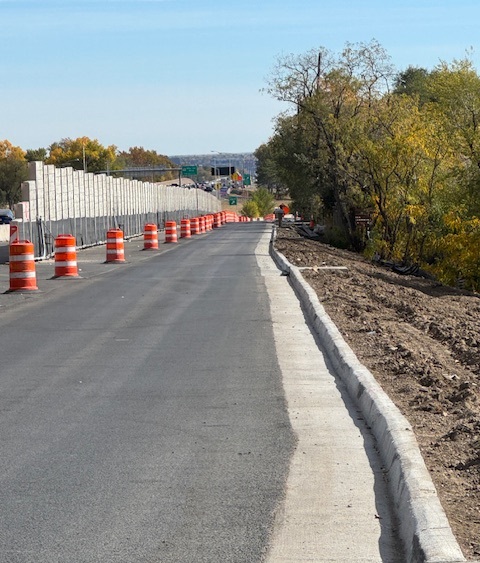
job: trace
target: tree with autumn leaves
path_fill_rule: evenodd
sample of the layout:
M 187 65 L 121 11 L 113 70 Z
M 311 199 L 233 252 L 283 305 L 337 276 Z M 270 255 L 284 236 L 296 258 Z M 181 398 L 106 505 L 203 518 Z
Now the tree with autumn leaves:
M 28 177 L 27 162 L 25 156 L 25 152 L 19 147 L 13 146 L 7 139 L 0 142 L 0 205 L 12 208 L 14 203 L 18 202 L 20 198 L 21 183 Z
M 402 73 L 395 73 L 385 50 L 374 40 L 370 44 L 347 45 L 339 55 L 322 48 L 299 56 L 288 56 L 280 58 L 270 77 L 268 90 L 274 97 L 290 104 L 292 111 L 278 116 L 274 136 L 256 151 L 263 182 L 279 184 L 289 189 L 295 208 L 306 216 L 312 215 L 328 224 L 332 242 L 395 262 L 418 265 L 430 271 L 446 283 L 454 284 L 461 280 L 466 287 L 480 290 L 480 193 L 480 79 L 469 59 L 440 64 L 431 72 L 411 67 Z M 368 229 L 354 218 L 359 215 L 371 217 Z

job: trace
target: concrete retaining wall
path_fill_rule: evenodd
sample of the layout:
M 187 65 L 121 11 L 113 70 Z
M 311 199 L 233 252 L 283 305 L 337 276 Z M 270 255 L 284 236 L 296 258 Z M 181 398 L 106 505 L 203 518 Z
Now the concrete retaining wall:
M 126 238 L 143 233 L 144 223 L 155 223 L 161 230 L 168 219 L 179 222 L 181 218 L 220 211 L 222 206 L 216 196 L 196 188 L 169 186 L 158 183 L 145 182 L 74 170 L 70 167 L 60 168 L 40 162 L 30 162 L 29 167 L 29 180 L 22 183 L 22 195 L 24 216 L 20 224 L 20 236 L 34 242 L 36 257 L 51 253 L 54 240 L 58 234 L 71 234 L 75 236 L 79 247 L 97 244 L 106 241 L 106 231 L 111 228 L 121 228 Z

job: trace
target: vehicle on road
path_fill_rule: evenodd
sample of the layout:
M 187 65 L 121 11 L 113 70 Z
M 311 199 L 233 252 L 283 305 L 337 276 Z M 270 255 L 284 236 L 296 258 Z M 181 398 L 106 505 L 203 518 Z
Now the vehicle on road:
M 0 209 L 0 224 L 10 224 L 11 222 L 14 218 L 13 212 L 9 209 Z

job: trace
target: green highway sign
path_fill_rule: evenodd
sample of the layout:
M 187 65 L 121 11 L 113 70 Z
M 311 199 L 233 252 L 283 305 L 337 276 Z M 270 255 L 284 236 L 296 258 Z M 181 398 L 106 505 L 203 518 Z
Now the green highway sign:
M 198 175 L 197 166 L 182 166 L 181 173 L 186 176 L 193 175 Z
M 245 173 L 243 176 L 243 181 L 244 185 L 251 185 L 251 178 L 250 174 Z
M 233 196 L 230 196 L 229 199 L 229 205 L 237 205 L 237 197 Z

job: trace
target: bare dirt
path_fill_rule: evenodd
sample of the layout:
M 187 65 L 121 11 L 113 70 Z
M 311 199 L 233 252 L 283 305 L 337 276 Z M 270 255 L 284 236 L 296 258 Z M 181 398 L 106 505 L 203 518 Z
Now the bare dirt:
M 313 268 L 302 271 L 304 277 L 316 292 L 321 303 L 361 362 L 368 368 L 388 395 L 410 422 L 415 432 L 422 454 L 456 538 L 467 559 L 478 559 L 480 555 L 480 295 L 444 286 L 432 280 L 394 273 L 391 268 L 372 263 L 359 255 L 300 237 L 293 227 L 279 228 L 275 247 L 295 266 Z M 322 266 L 345 266 L 347 270 L 317 269 Z

